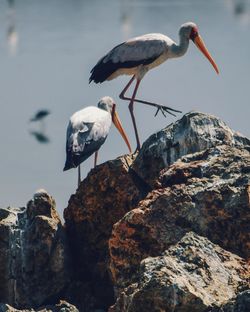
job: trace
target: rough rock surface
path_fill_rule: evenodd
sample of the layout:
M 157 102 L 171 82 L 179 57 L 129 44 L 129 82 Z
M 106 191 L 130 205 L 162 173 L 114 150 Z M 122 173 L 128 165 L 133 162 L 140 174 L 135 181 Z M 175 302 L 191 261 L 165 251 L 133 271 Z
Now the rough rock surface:
M 139 176 L 146 182 L 154 188 L 158 186 L 158 177 L 161 170 L 169 166 L 184 155 L 191 154 L 205 150 L 212 147 L 224 144 L 232 146 L 241 146 L 250 145 L 250 140 L 238 133 L 232 130 L 220 119 L 214 116 L 198 112 L 191 112 L 184 115 L 181 119 L 158 132 L 150 136 L 148 140 L 143 145 L 141 150 L 132 167 Z
M 129 166 L 133 159 L 129 156 L 125 156 L 115 160 L 104 163 L 91 170 L 89 174 L 79 187 L 75 195 L 71 196 L 68 207 L 64 211 L 67 232 L 69 236 L 71 249 L 75 262 L 74 266 L 75 270 L 75 282 L 72 287 L 72 296 L 75 300 L 83 301 L 82 296 L 76 299 L 77 294 L 74 294 L 74 288 L 78 294 L 80 287 L 84 293 L 89 293 L 90 288 L 92 290 L 88 298 L 84 304 L 92 308 L 108 307 L 113 301 L 113 286 L 111 283 L 108 268 L 108 240 L 111 234 L 113 224 L 123 217 L 124 214 L 136 206 L 146 191 L 141 183 L 129 171 Z
M 122 294 L 118 299 L 116 304 L 108 311 L 119 312 L 137 312 L 142 311 L 146 312 L 163 311 L 200 312 L 207 311 L 215 307 L 219 307 L 226 302 L 236 297 L 237 293 L 246 289 L 249 285 L 246 280 L 250 272 L 247 268 L 246 262 L 241 258 L 215 245 L 205 238 L 191 232 L 189 232 L 181 239 L 177 245 L 171 247 L 160 256 L 155 258 L 150 257 L 143 260 L 140 264 L 136 281 L 123 290 Z
M 111 270 L 115 283 L 123 285 L 126 279 L 131 280 L 131 274 L 137 271 L 137 267 L 145 257 L 158 255 L 173 244 L 177 243 L 188 231 L 193 231 L 209 238 L 212 242 L 217 243 L 224 248 L 246 258 L 250 256 L 249 251 L 250 234 L 249 229 L 250 209 L 250 152 L 246 149 L 222 145 L 199 153 L 184 157 L 162 172 L 160 180 L 162 185 L 161 189 L 155 190 L 148 194 L 147 198 L 141 201 L 137 207 L 128 213 L 118 222 L 114 226 L 112 236 L 110 240 Z
M 59 301 L 61 302 L 55 305 L 52 305 L 41 307 L 37 309 L 26 309 L 22 310 L 16 309 L 6 304 L 0 304 L 0 312 L 79 312 L 79 310 L 73 305 L 72 305 L 65 301 Z
M 28 203 L 27 208 L 7 209 L 0 209 L 0 302 L 4 302 L 20 308 L 25 307 L 37 307 L 54 300 L 58 299 L 67 284 L 69 280 L 69 255 L 67 248 L 65 233 L 58 215 L 55 208 L 55 203 L 52 197 L 45 191 L 41 190 L 35 194 L 33 199 Z
M 125 156 L 105 163 L 93 169 L 72 196 L 64 213 L 66 223 L 63 227 L 56 212 L 54 200 L 45 192 L 38 192 L 25 208 L 0 209 L 0 301 L 28 311 L 78 311 L 67 302 L 74 304 L 80 312 L 105 312 L 110 306 L 110 311 L 158 311 L 169 311 L 244 312 L 249 311 L 249 287 L 245 260 L 249 258 L 250 156 L 250 140 L 233 131 L 216 117 L 192 111 L 176 122 L 148 139 L 137 157 Z M 6 311 L 19 311 L 2 304 L 0 308 Z M 68 300 L 56 306 L 59 299 Z
M 216 308 L 212 309 L 211 312 L 249 312 L 250 310 L 250 290 L 245 290 L 247 291 L 240 292 L 237 296 L 237 297 L 231 300 L 224 305 L 219 308 L 220 309 Z

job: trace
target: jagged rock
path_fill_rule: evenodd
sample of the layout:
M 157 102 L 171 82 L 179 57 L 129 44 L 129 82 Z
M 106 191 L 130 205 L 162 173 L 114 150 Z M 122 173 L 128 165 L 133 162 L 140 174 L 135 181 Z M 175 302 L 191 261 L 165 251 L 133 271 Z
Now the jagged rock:
M 79 312 L 79 310 L 73 305 L 72 305 L 65 301 L 60 301 L 60 303 L 55 305 L 51 305 L 43 307 L 36 309 L 29 309 L 19 310 L 14 308 L 9 305 L 5 304 L 0 304 L 0 312 Z
M 64 229 L 55 208 L 55 203 L 53 199 L 46 191 L 40 190 L 34 196 L 32 200 L 28 203 L 27 208 L 15 208 L 0 209 L 0 302 L 5 302 L 19 308 L 37 307 L 53 300 L 58 300 L 61 293 L 69 282 L 69 254 L 67 250 L 67 243 Z
M 194 231 L 209 238 L 212 242 L 217 243 L 224 248 L 244 257 L 249 257 L 249 247 L 250 235 L 249 228 L 250 212 L 250 154 L 247 149 L 222 145 L 193 155 L 185 156 L 168 168 L 162 171 L 160 179 L 162 188 L 151 192 L 145 199 L 141 201 L 138 207 L 130 211 L 118 222 L 114 226 L 112 236 L 109 242 L 111 259 L 111 270 L 114 282 L 118 287 L 127 281 L 130 283 L 133 274 L 136 273 L 141 260 L 149 256 L 156 256 L 172 245 L 176 243 L 189 231 Z
M 186 114 L 179 120 L 173 124 L 171 124 L 162 130 L 150 136 L 144 144 L 138 156 L 132 166 L 133 170 L 146 182 L 153 188 L 158 188 L 158 178 L 161 170 L 169 166 L 184 155 L 191 154 L 205 150 L 212 147 L 224 144 L 232 146 L 241 146 L 250 145 L 250 140 L 238 133 L 232 130 L 222 121 L 218 118 L 214 116 L 198 112 L 191 112 Z
M 112 304 L 116 303 L 109 311 L 156 311 L 173 311 L 239 312 L 248 311 L 249 298 L 247 290 L 245 261 L 239 257 L 249 257 L 250 155 L 250 140 L 231 130 L 218 118 L 200 113 L 192 112 L 184 116 L 181 120 L 152 136 L 145 142 L 138 156 L 124 156 L 101 165 L 92 170 L 69 201 L 69 205 L 64 211 L 66 232 L 55 210 L 54 200 L 44 191 L 37 192 L 26 208 L 0 209 L 0 300 L 17 308 L 29 311 L 78 311 L 67 303 L 55 305 L 62 298 L 76 305 L 79 311 L 104 312 Z M 3 304 L 0 309 L 15 309 Z M 197 235 L 207 236 L 210 241 Z M 186 234 L 191 231 L 198 234 Z M 212 245 L 216 242 L 220 247 Z
M 213 312 L 249 312 L 250 310 L 250 290 L 246 290 L 238 294 L 237 297 L 227 303 L 221 307 L 219 308 L 214 308 L 210 311 Z
M 92 170 L 75 194 L 71 198 L 65 212 L 66 225 L 74 258 L 75 277 L 72 285 L 74 302 L 81 302 L 86 309 L 105 308 L 113 301 L 113 287 L 108 270 L 109 262 L 114 284 L 119 295 L 120 288 L 130 284 L 136 277 L 141 260 L 149 256 L 157 256 L 172 245 L 177 243 L 188 231 L 193 230 L 225 248 L 246 257 L 248 250 L 247 226 L 249 218 L 246 212 L 249 206 L 249 151 L 250 141 L 246 138 L 228 128 L 222 121 L 215 117 L 197 112 L 186 114 L 183 118 L 147 140 L 139 154 L 135 160 L 128 156 L 103 164 Z M 110 255 L 107 245 L 109 239 Z M 113 235 L 109 237 L 113 226 Z M 154 189 L 145 199 L 147 193 Z
M 64 211 L 67 232 L 69 236 L 71 249 L 74 256 L 75 282 L 72 286 L 74 293 L 72 298 L 78 297 L 77 301 L 81 303 L 88 312 L 93 308 L 99 308 L 108 307 L 113 301 L 113 288 L 108 270 L 109 253 L 108 255 L 108 240 L 110 237 L 113 225 L 116 222 L 127 212 L 137 205 L 139 201 L 145 194 L 144 185 L 137 181 L 132 172 L 129 172 L 129 166 L 132 161 L 131 156 L 125 156 L 102 164 L 91 170 L 86 179 L 82 182 L 75 195 L 71 196 L 68 207 Z
M 188 312 L 204 312 L 215 307 L 219 307 L 236 296 L 238 292 L 250 287 L 246 279 L 250 272 L 247 267 L 246 262 L 241 258 L 215 245 L 205 238 L 190 232 L 181 239 L 177 245 L 173 246 L 163 253 L 163 255 L 155 258 L 150 257 L 145 259 L 141 262 L 136 281 L 132 283 L 123 290 L 114 306 L 110 308 L 109 312 L 138 312 L 142 311 L 147 312 L 165 311 Z

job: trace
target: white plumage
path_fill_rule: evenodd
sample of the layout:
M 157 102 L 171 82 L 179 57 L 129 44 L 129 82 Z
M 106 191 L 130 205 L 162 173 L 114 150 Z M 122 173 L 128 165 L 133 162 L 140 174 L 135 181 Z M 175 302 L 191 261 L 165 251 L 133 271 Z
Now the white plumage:
M 90 106 L 78 111 L 71 116 L 67 129 L 66 140 L 66 160 L 64 168 L 64 171 L 77 167 L 79 168 L 78 185 L 80 182 L 80 164 L 94 153 L 96 153 L 95 162 L 95 166 L 97 159 L 97 152 L 108 136 L 112 121 L 120 132 L 124 139 L 130 151 L 131 151 L 130 144 L 122 127 L 117 113 L 115 109 L 115 104 L 112 98 L 106 96 L 101 99 L 98 104 L 98 107 Z
M 67 131 L 67 141 L 69 145 L 72 140 L 73 142 L 73 147 L 79 145 L 78 143 L 81 142 L 81 137 L 84 137 L 84 140 L 82 140 L 82 144 L 88 144 L 92 141 L 97 142 L 106 138 L 109 132 L 111 125 L 112 119 L 110 113 L 94 106 L 90 106 L 83 109 L 73 114 L 70 119 Z

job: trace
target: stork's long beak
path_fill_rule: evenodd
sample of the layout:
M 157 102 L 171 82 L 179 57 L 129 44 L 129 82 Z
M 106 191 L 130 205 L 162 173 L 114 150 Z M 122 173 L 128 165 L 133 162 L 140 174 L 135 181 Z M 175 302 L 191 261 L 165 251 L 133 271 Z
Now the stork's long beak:
M 129 141 L 125 132 L 121 124 L 120 118 L 119 117 L 115 109 L 115 104 L 113 104 L 112 119 L 113 122 L 116 127 L 120 133 L 123 138 L 125 142 L 128 147 L 130 153 L 132 153 L 131 147 Z
M 207 49 L 203 40 L 200 35 L 197 35 L 193 40 L 195 44 L 198 48 L 204 55 L 209 61 L 212 65 L 217 73 L 218 74 L 219 74 L 219 70 L 215 62 Z

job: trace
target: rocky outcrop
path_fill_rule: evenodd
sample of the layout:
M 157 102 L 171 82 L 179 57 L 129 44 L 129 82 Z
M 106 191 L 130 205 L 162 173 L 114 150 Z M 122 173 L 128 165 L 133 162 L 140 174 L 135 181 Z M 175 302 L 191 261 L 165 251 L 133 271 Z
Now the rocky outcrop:
M 171 124 L 162 130 L 150 136 L 148 140 L 144 143 L 138 156 L 132 166 L 133 170 L 146 182 L 153 188 L 158 188 L 158 178 L 161 170 L 168 167 L 183 156 L 185 155 L 192 154 L 220 145 L 236 146 L 241 147 L 248 145 L 250 145 L 250 140 L 237 132 L 232 130 L 221 120 L 214 116 L 198 112 L 191 112 L 186 114 L 179 120 L 175 123 Z
M 36 193 L 31 201 L 28 203 L 27 208 L 14 208 L 0 209 L 0 302 L 4 302 L 20 308 L 37 307 L 54 300 L 58 300 L 69 280 L 69 256 L 65 232 L 55 208 L 55 202 L 51 196 L 46 192 L 42 190 Z
M 222 145 L 202 152 L 185 156 L 168 168 L 162 171 L 159 179 L 162 188 L 153 191 L 134 209 L 128 213 L 118 222 L 114 226 L 112 236 L 110 240 L 111 270 L 115 283 L 123 285 L 137 270 L 141 260 L 149 256 L 156 256 L 172 245 L 177 243 L 187 232 L 193 231 L 209 238 L 212 242 L 217 243 L 224 248 L 246 258 L 250 257 L 249 248 L 250 235 L 249 231 L 250 207 L 250 154 L 248 149 Z
M 50 305 L 38 308 L 39 309 L 31 309 L 27 310 L 27 309 L 22 310 L 16 309 L 7 304 L 0 304 L 0 312 L 79 312 L 79 310 L 73 305 L 72 305 L 65 301 L 59 301 L 61 302 L 55 305 Z
M 109 258 L 108 247 L 108 243 L 112 230 L 113 224 L 122 218 L 124 214 L 136 206 L 141 198 L 145 197 L 145 190 L 142 182 L 137 180 L 130 171 L 129 168 L 133 160 L 130 156 L 125 156 L 103 164 L 91 170 L 86 179 L 82 182 L 75 195 L 71 196 L 68 207 L 65 209 L 64 214 L 68 236 L 69 236 L 71 249 L 75 262 L 74 266 L 75 270 L 75 282 L 72 286 L 71 296 L 81 304 L 82 296 L 79 296 L 79 287 L 85 294 L 88 293 L 88 299 L 83 304 L 85 309 L 89 310 L 102 307 L 108 307 L 113 301 L 113 287 L 108 269 Z
M 126 155 L 98 166 L 91 171 L 71 198 L 64 212 L 65 226 L 62 225 L 56 212 L 54 200 L 45 192 L 38 192 L 25 208 L 0 209 L 0 300 L 24 311 L 71 311 L 92 312 L 103 311 L 128 312 L 139 311 L 148 312 L 169 311 L 182 312 L 195 311 L 218 312 L 240 312 L 249 311 L 249 269 L 246 262 L 249 257 L 250 160 L 250 140 L 232 130 L 216 117 L 191 111 L 180 120 L 151 136 L 144 144 L 138 155 Z M 19 311 L 4 304 L 0 306 L 5 311 Z M 58 305 L 59 298 L 68 301 Z
M 149 257 L 143 260 L 140 264 L 136 280 L 125 288 L 114 306 L 108 311 L 117 312 L 161 311 L 202 312 L 220 306 L 236 296 L 238 292 L 245 290 L 248 286 L 246 279 L 250 272 L 247 268 L 246 262 L 243 259 L 224 250 L 217 245 L 215 245 L 205 238 L 191 232 L 189 232 L 175 245 L 170 248 L 157 257 Z

